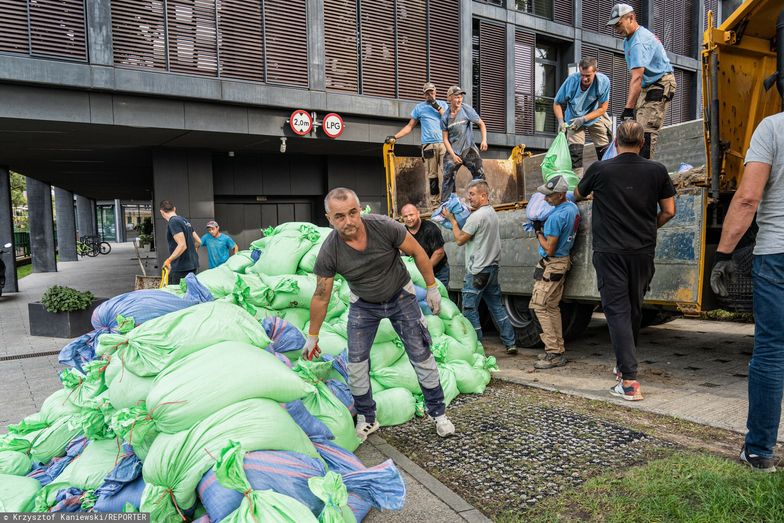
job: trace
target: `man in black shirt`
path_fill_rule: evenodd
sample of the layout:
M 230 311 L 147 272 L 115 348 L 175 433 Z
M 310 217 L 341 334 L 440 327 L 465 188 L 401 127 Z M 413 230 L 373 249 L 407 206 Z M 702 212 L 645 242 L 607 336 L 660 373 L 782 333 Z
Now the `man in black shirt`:
M 434 223 L 428 220 L 423 221 L 417 208 L 412 204 L 407 204 L 401 208 L 401 216 L 405 225 L 408 230 L 423 248 L 430 259 L 433 269 L 436 278 L 448 288 L 449 278 L 449 267 L 446 255 L 444 249 L 444 238 L 438 226 Z
M 197 272 L 199 263 L 197 250 L 201 244 L 200 237 L 194 232 L 193 228 L 188 220 L 176 214 L 176 208 L 173 203 L 164 199 L 160 204 L 160 215 L 168 222 L 166 234 L 170 255 L 164 262 L 163 266 L 169 269 L 169 284 L 176 284 L 190 272 Z
M 638 154 L 645 142 L 643 127 L 631 119 L 620 124 L 617 129 L 616 146 L 618 155 L 613 159 L 592 164 L 574 192 L 577 201 L 594 193 L 592 218 L 593 258 L 602 305 L 607 320 L 611 341 L 616 357 L 616 385 L 610 389 L 610 393 L 630 401 L 643 400 L 637 376 L 636 348 L 640 323 L 643 298 L 653 277 L 657 230 L 675 215 L 675 190 L 665 167 L 660 163 L 643 158 Z

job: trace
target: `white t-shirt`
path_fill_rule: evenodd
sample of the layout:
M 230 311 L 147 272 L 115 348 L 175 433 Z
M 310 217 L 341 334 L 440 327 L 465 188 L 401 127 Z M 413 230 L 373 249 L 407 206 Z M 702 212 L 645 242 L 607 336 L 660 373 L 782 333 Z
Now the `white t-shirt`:
M 763 255 L 784 253 L 784 111 L 766 118 L 761 122 L 754 132 L 745 159 L 745 163 L 754 162 L 761 162 L 771 166 L 771 171 L 757 213 L 756 221 L 759 227 L 754 250 L 754 255 Z

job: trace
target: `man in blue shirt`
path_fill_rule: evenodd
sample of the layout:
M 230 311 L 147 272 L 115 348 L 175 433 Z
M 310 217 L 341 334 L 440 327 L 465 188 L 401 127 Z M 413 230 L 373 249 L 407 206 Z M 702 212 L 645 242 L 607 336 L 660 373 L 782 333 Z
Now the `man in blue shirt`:
M 645 143 L 639 155 L 650 160 L 654 153 L 659 130 L 664 120 L 668 106 L 675 94 L 677 87 L 672 67 L 662 44 L 654 34 L 637 22 L 633 7 L 627 4 L 616 4 L 613 8 L 608 26 L 613 26 L 617 33 L 624 36 L 624 54 L 630 73 L 630 82 L 625 108 L 621 116 L 623 120 L 634 119 L 643 126 Z
M 565 365 L 567 361 L 564 355 L 565 350 L 559 304 L 564 290 L 566 275 L 571 267 L 570 253 L 574 244 L 580 221 L 580 215 L 577 206 L 566 199 L 568 184 L 563 176 L 556 176 L 537 189 L 555 209 L 544 222 L 535 224 L 536 234 L 541 258 L 534 272 L 534 284 L 529 307 L 536 315 L 542 328 L 541 339 L 545 346 L 545 354 L 533 365 L 538 369 L 548 369 Z
M 573 169 L 578 176 L 582 177 L 583 154 L 586 131 L 590 133 L 597 155 L 600 160 L 612 139 L 611 122 L 607 114 L 610 92 L 610 80 L 606 75 L 597 72 L 598 64 L 596 58 L 582 58 L 579 64 L 579 71 L 568 76 L 557 92 L 553 106 L 553 112 L 557 120 L 559 130 L 566 129 Z
M 434 208 L 440 203 L 439 191 L 442 175 L 443 161 L 445 150 L 441 130 L 441 117 L 448 110 L 448 105 L 445 101 L 437 100 L 437 90 L 433 83 L 428 82 L 423 85 L 423 93 L 425 100 L 416 105 L 412 111 L 410 120 L 403 128 L 394 135 L 386 138 L 385 143 L 393 143 L 397 140 L 409 134 L 419 122 L 421 126 L 421 153 L 425 168 L 430 198 L 429 205 Z
M 473 179 L 485 179 L 481 157 L 474 141 L 473 123 L 479 127 L 481 134 L 481 142 L 479 148 L 482 152 L 488 150 L 486 126 L 478 114 L 471 106 L 463 104 L 463 97 L 466 93 L 461 87 L 454 85 L 448 89 L 447 96 L 450 108 L 442 115 L 441 126 L 446 153 L 444 157 L 444 171 L 441 195 L 441 201 L 445 201 L 455 190 L 455 176 L 461 166 L 465 166 L 472 175 Z
M 208 252 L 209 268 L 214 268 L 227 261 L 230 255 L 238 253 L 238 246 L 230 236 L 221 232 L 217 221 L 209 221 L 206 226 L 208 233 L 201 236 L 201 244 L 207 247 Z

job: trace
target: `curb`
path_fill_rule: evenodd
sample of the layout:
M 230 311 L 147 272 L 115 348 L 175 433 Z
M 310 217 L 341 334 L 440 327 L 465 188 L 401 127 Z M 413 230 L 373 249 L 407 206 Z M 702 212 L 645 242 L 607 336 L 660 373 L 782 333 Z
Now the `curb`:
M 371 434 L 368 438 L 367 442 L 386 457 L 392 459 L 398 467 L 406 472 L 459 515 L 465 521 L 473 523 L 491 523 L 491 521 L 478 510 L 460 496 L 438 480 L 391 445 L 378 434 Z

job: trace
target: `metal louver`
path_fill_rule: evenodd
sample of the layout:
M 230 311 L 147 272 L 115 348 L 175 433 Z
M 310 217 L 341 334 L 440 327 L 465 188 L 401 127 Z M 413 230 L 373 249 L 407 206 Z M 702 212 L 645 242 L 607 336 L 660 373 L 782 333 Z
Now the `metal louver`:
M 305 0 L 262 0 L 264 28 L 264 42 L 266 54 L 266 79 L 267 83 L 307 87 L 309 83 L 308 72 L 307 21 Z
M 0 52 L 18 53 L 34 56 L 60 58 L 83 61 L 87 59 L 85 7 L 84 0 L 0 0 L 0 10 L 4 24 L 3 38 L 0 42 Z
M 427 77 L 427 20 L 426 3 L 422 0 L 396 0 L 396 24 L 400 29 L 397 33 L 397 61 L 398 83 L 398 98 L 405 99 L 421 99 L 421 88 Z
M 3 26 L 4 32 L 3 37 L 0 41 L 0 52 L 7 52 L 14 53 L 29 54 L 29 39 L 27 7 L 26 2 L 21 2 L 17 0 L 0 0 L 0 10 L 3 14 Z
M 459 0 L 428 0 L 429 66 L 429 80 L 435 84 L 438 90 L 444 95 L 449 86 L 459 84 L 460 66 L 460 46 L 455 44 L 460 41 L 460 33 Z
M 553 21 L 570 26 L 574 24 L 574 9 L 573 0 L 548 0 L 553 2 Z
M 355 0 L 324 0 L 325 73 L 327 90 L 354 93 L 358 92 L 359 82 L 358 75 L 357 4 Z
M 674 53 L 689 56 L 693 55 L 695 38 L 693 27 L 694 17 L 693 0 L 657 0 L 653 5 L 653 18 L 650 30 L 655 33 L 662 43 L 665 49 Z
M 217 76 L 217 59 L 216 14 L 214 0 L 167 0 L 167 23 L 169 58 L 169 67 L 171 71 L 175 72 L 209 76 Z
M 218 21 L 218 47 L 220 62 L 220 77 L 259 81 L 264 81 L 264 55 L 263 36 L 261 22 L 261 7 L 259 2 L 249 2 L 245 0 L 219 0 L 217 5 Z
M 394 98 L 396 94 L 395 69 L 396 60 L 395 43 L 395 19 L 394 0 L 360 0 L 361 20 L 360 27 L 361 41 L 361 94 Z
M 479 25 L 480 35 L 480 76 L 479 80 L 480 90 L 480 101 L 478 111 L 488 130 L 494 132 L 506 132 L 506 29 L 504 25 L 481 21 Z
M 123 66 L 159 69 L 165 70 L 167 66 L 166 49 L 164 0 L 112 0 L 111 4 L 114 63 Z
M 591 31 L 621 38 L 614 32 L 613 27 L 605 25 L 610 16 L 613 7 L 616 2 L 615 0 L 583 0 L 582 5 L 582 13 L 583 19 L 582 28 Z M 643 25 L 646 25 L 645 12 L 642 10 L 643 4 L 642 0 L 626 0 L 625 2 L 633 7 L 637 16 L 637 21 Z
M 515 34 L 515 91 L 514 95 L 515 101 L 515 133 L 530 135 L 534 133 L 534 118 L 535 108 L 534 99 L 535 35 L 517 30 Z

